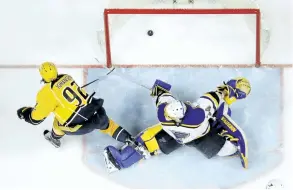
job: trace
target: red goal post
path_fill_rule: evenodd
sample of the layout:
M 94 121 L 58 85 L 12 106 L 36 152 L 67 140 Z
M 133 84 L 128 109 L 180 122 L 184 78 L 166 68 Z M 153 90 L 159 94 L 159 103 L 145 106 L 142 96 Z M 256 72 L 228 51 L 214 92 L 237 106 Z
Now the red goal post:
M 161 14 L 159 15 L 168 14 L 174 15 L 179 14 L 183 15 L 186 14 L 217 14 L 221 15 L 225 14 L 230 15 L 228 14 L 249 15 L 255 15 L 255 32 L 254 30 L 255 36 L 255 66 L 258 67 L 261 65 L 261 55 L 262 49 L 261 44 L 262 46 L 261 37 L 261 14 L 260 9 L 246 8 L 229 9 L 229 8 L 222 9 L 216 8 L 218 9 L 197 9 L 191 8 L 185 9 L 175 8 L 177 9 L 171 8 L 158 9 L 150 8 L 145 9 L 141 8 L 125 8 L 121 9 L 117 8 L 118 9 L 104 9 L 104 21 L 105 47 L 106 59 L 107 67 L 111 67 L 113 63 L 111 51 L 111 37 L 109 15 L 118 15 L 135 14 L 133 15 L 142 14 L 146 15 L 149 14 Z

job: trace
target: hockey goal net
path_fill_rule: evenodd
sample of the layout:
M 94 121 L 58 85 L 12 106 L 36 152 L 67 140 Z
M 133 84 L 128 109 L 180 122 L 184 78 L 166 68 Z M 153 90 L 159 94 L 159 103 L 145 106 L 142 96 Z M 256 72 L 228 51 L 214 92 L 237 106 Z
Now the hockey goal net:
M 250 0 L 138 0 L 109 0 L 108 5 L 104 12 L 104 28 L 98 32 L 98 42 L 104 55 L 107 66 L 123 64 L 124 65 L 152 65 L 156 64 L 173 65 L 183 64 L 222 65 L 251 65 L 260 66 L 262 54 L 268 46 L 270 37 L 270 31 L 267 26 L 263 15 L 256 1 Z M 153 33 L 150 36 L 148 32 Z

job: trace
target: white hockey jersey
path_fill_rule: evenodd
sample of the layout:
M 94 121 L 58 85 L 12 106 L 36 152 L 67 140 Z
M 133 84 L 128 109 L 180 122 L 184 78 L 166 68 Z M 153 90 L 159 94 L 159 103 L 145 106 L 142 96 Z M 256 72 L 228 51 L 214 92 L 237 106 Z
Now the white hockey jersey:
M 177 100 L 169 93 L 165 93 L 158 97 L 157 102 L 157 116 L 162 126 L 163 130 L 167 132 L 171 136 L 179 142 L 179 143 L 184 144 L 201 137 L 205 135 L 209 132 L 210 128 L 209 119 L 213 117 L 215 112 L 219 110 L 218 109 L 222 104 L 221 115 L 224 112 L 229 114 L 230 110 L 227 106 L 223 106 L 227 104 L 225 104 L 223 99 L 219 93 L 215 92 L 209 92 L 204 95 L 200 97 L 197 101 L 192 103 L 187 102 L 183 103 L 186 105 L 186 112 L 184 118 L 179 122 L 166 118 L 165 108 L 167 104 L 175 100 Z
M 193 140 L 203 136 L 208 133 L 210 128 L 206 114 L 204 110 L 198 106 L 194 107 L 191 103 L 185 103 L 186 107 L 185 117 L 179 122 L 170 119 L 166 116 L 165 109 L 166 105 L 172 101 L 176 100 L 171 94 L 166 93 L 157 98 L 157 116 L 161 124 L 164 131 L 165 131 L 180 143 L 182 144 L 187 143 Z

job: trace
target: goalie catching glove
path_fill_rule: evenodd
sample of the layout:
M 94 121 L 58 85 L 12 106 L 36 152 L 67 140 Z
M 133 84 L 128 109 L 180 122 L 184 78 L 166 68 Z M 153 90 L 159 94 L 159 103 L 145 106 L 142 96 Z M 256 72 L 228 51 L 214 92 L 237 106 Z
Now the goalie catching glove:
M 224 99 L 227 104 L 230 105 L 236 101 L 237 100 L 244 99 L 249 95 L 251 91 L 251 87 L 250 83 L 246 78 L 242 77 L 237 77 L 239 78 L 232 79 L 227 82 L 223 82 L 224 84 L 220 86 L 217 87 L 217 92 L 219 92 L 223 94 L 224 95 Z

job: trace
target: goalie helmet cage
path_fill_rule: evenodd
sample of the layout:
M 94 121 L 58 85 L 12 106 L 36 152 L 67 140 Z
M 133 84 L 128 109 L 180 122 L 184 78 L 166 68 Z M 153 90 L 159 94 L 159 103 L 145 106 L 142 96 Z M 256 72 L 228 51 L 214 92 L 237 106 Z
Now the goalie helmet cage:
M 104 29 L 98 32 L 98 41 L 102 49 L 106 55 L 106 61 L 107 67 L 111 67 L 114 64 L 111 52 L 111 35 L 119 28 L 123 26 L 132 15 L 147 14 L 155 14 L 159 15 L 168 14 L 172 15 L 181 14 L 219 14 L 223 15 L 227 14 L 245 15 L 245 19 L 248 27 L 255 35 L 255 66 L 258 67 L 261 65 L 261 56 L 267 47 L 270 39 L 270 31 L 264 23 L 264 19 L 256 0 L 138 0 L 126 0 L 122 1 L 118 0 L 109 0 L 108 8 L 104 10 Z M 130 15 L 126 17 L 124 16 L 119 17 L 119 15 Z M 160 4 L 160 8 L 156 6 Z M 216 6 L 217 2 L 219 6 Z

